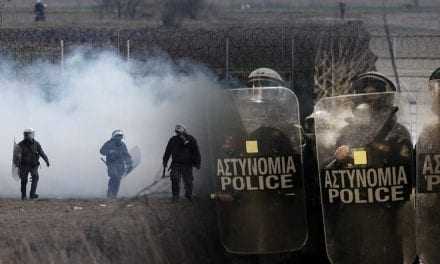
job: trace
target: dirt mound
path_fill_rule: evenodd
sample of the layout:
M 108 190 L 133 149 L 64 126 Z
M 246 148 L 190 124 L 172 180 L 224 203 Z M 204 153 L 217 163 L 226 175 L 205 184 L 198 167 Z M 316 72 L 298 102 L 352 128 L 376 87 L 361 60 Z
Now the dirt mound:
M 199 202 L 192 203 L 184 201 L 176 203 L 161 199 L 149 200 L 145 198 L 111 201 L 103 200 L 44 200 L 36 201 L 0 200 L 0 207 L 0 263 L 225 263 L 224 252 L 219 242 L 215 219 L 215 213 L 211 204 Z

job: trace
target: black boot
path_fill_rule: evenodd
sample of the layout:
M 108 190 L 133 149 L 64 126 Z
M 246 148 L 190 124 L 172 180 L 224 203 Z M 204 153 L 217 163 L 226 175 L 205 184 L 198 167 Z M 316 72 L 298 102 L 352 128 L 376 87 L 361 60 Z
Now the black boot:
M 30 199 L 38 199 L 39 195 L 37 194 L 30 194 Z

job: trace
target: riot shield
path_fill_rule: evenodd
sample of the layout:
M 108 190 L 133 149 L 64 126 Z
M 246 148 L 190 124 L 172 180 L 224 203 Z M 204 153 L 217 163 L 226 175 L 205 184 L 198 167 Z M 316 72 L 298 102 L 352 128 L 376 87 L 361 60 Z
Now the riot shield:
M 319 101 L 315 108 L 315 125 L 317 154 L 320 173 L 320 182 L 327 255 L 332 263 L 411 263 L 415 257 L 414 232 L 414 208 L 412 190 L 412 142 L 409 128 L 412 124 L 406 110 L 408 104 L 394 92 L 351 95 L 324 98 Z
M 302 248 L 307 239 L 307 227 L 302 165 L 301 136 L 298 103 L 296 96 L 291 90 L 281 87 L 271 88 L 250 88 L 226 90 L 216 96 L 210 106 L 210 130 L 209 137 L 212 160 L 212 173 L 216 190 L 212 195 L 216 202 L 221 240 L 226 250 L 234 254 L 264 254 L 294 251 Z
M 416 222 L 417 246 L 418 254 L 423 263 L 440 263 L 440 251 L 438 247 L 440 240 L 440 175 L 440 122 L 439 118 L 440 114 L 439 91 L 431 90 L 427 90 L 420 93 L 417 115 L 418 125 L 418 134 L 416 147 L 417 165 L 417 213 Z

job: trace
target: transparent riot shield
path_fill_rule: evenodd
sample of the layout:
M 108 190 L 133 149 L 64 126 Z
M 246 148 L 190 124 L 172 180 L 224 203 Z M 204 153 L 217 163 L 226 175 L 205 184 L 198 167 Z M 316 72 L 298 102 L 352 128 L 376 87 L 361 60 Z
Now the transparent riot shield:
M 219 229 L 222 242 L 228 252 L 236 254 L 264 254 L 294 251 L 302 248 L 307 239 L 307 228 L 302 163 L 301 131 L 297 98 L 291 90 L 281 87 L 272 88 L 250 88 L 226 90 L 214 97 L 210 104 L 209 133 L 212 166 L 212 173 L 216 190 L 212 195 L 217 205 Z
M 440 114 L 440 110 L 439 89 L 432 87 L 432 89 L 421 92 L 418 101 L 418 109 L 417 113 L 418 127 L 418 134 L 416 146 L 417 176 L 416 180 L 417 184 L 417 216 L 416 220 L 417 248 L 418 254 L 423 263 L 440 263 L 440 252 L 439 248 L 440 238 L 440 145 L 440 122 L 439 118 Z
M 315 107 L 315 123 L 317 154 L 320 173 L 320 181 L 327 255 L 332 263 L 412 263 L 415 257 L 414 232 L 414 214 L 412 168 L 413 147 L 410 133 L 411 117 L 407 112 L 408 104 L 395 93 L 374 93 L 333 97 L 321 99 Z

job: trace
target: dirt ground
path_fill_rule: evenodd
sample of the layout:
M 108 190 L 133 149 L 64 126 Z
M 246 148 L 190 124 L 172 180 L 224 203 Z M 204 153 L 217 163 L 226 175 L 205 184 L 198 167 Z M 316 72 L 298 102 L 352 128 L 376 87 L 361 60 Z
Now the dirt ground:
M 213 201 L 197 198 L 192 202 L 182 200 L 174 204 L 167 198 L 141 196 L 137 198 L 112 200 L 95 199 L 91 200 L 70 200 L 42 199 L 35 201 L 23 201 L 15 199 L 0 199 L 0 264 L 25 263 L 35 264 L 44 263 L 74 263 L 125 264 L 129 263 L 174 264 L 255 264 L 327 263 L 324 256 L 308 249 L 294 253 L 267 255 L 234 255 L 226 253 L 220 242 L 214 205 Z
M 142 198 L 109 201 L 105 200 L 49 200 L 27 201 L 23 202 L 19 200 L 5 199 L 0 200 L 0 263 L 138 263 L 225 263 L 224 254 L 216 233 L 215 214 L 210 205 L 199 202 L 192 203 L 185 201 L 177 203 L 172 203 L 167 199 L 150 199 Z

